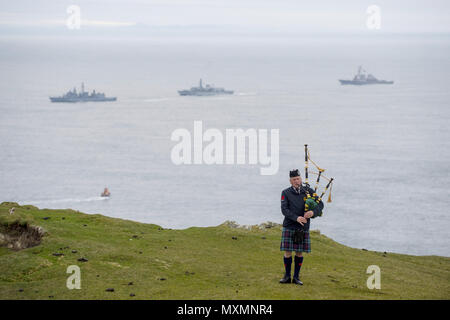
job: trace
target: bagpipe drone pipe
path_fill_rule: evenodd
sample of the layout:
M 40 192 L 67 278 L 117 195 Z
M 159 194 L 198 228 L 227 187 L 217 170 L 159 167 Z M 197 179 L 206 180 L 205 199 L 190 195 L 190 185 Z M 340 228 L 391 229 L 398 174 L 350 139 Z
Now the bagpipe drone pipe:
M 306 188 L 306 197 L 304 198 L 305 202 L 305 212 L 310 210 L 314 210 L 318 205 L 329 189 L 329 194 L 327 202 L 331 202 L 331 197 L 332 185 L 334 178 L 329 178 L 323 175 L 325 169 L 321 168 L 311 159 L 307 144 L 305 144 L 305 179 L 304 184 L 308 187 L 310 187 L 308 177 L 309 173 L 317 175 L 317 177 L 314 189 L 314 193 L 312 195 Z M 321 178 L 322 178 L 328 181 L 323 191 L 319 197 L 318 190 Z M 308 172 L 308 166 L 310 161 L 313 164 L 317 170 L 317 172 L 312 172 L 314 171 Z M 319 214 L 319 216 L 322 216 L 322 210 Z

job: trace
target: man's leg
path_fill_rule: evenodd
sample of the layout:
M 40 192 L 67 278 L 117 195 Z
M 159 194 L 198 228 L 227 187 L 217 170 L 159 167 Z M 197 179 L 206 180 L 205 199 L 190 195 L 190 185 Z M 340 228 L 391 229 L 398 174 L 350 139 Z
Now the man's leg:
M 297 284 L 301 285 L 303 284 L 299 279 L 299 275 L 303 260 L 302 252 L 296 252 L 294 262 L 294 269 L 293 282 Z
M 283 260 L 284 258 L 285 273 L 284 277 L 280 281 L 280 283 L 290 283 L 291 281 L 291 273 L 292 257 L 292 253 L 289 251 L 284 251 L 284 255 Z

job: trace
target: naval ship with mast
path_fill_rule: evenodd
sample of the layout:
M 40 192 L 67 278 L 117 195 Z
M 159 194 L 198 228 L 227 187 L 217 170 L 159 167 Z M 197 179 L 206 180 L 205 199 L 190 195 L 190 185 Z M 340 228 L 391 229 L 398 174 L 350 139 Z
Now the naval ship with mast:
M 202 84 L 202 79 L 200 79 L 198 87 L 192 87 L 191 89 L 187 90 L 180 90 L 178 91 L 179 95 L 184 96 L 211 96 L 228 94 L 232 94 L 235 92 L 231 90 L 226 90 L 223 88 L 214 87 L 213 85 L 206 84 L 204 87 Z
M 68 92 L 61 96 L 56 97 L 49 97 L 52 102 L 64 102 L 68 103 L 83 102 L 100 102 L 111 101 L 115 101 L 118 99 L 115 97 L 106 97 L 104 93 L 99 93 L 94 90 L 90 93 L 85 90 L 83 82 L 81 85 L 81 92 L 77 92 L 76 88 Z
M 354 77 L 352 80 L 339 80 L 342 86 L 343 85 L 359 85 L 378 84 L 392 84 L 395 82 L 393 81 L 379 80 L 372 75 L 373 74 L 369 74 L 360 66 L 359 65 L 358 72 Z

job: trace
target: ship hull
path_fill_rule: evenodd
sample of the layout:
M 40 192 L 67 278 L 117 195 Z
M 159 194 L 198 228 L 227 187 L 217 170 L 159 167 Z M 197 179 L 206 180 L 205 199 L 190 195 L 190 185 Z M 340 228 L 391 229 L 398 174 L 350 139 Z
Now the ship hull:
M 381 84 L 392 84 L 395 82 L 393 81 L 366 81 L 348 80 L 340 80 L 338 81 L 342 84 L 340 85 L 364 85 Z
M 226 95 L 231 95 L 235 92 L 233 91 L 214 92 L 192 92 L 188 90 L 182 90 L 177 92 L 180 94 L 178 95 L 183 96 L 209 96 Z
M 80 99 L 74 98 L 74 99 L 58 97 L 49 97 L 50 101 L 56 103 L 68 103 L 87 102 L 103 102 L 116 101 L 117 99 L 116 97 L 112 97 L 93 99 Z

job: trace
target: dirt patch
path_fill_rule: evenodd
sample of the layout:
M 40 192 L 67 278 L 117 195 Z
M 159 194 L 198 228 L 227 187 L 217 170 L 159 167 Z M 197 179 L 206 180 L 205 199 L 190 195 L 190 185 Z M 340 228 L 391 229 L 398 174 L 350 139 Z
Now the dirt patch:
M 0 246 L 6 247 L 15 250 L 20 250 L 36 246 L 40 244 L 41 240 L 45 233 L 45 231 L 42 227 L 36 226 L 31 226 L 27 224 L 13 223 L 7 226 L 0 226 Z

